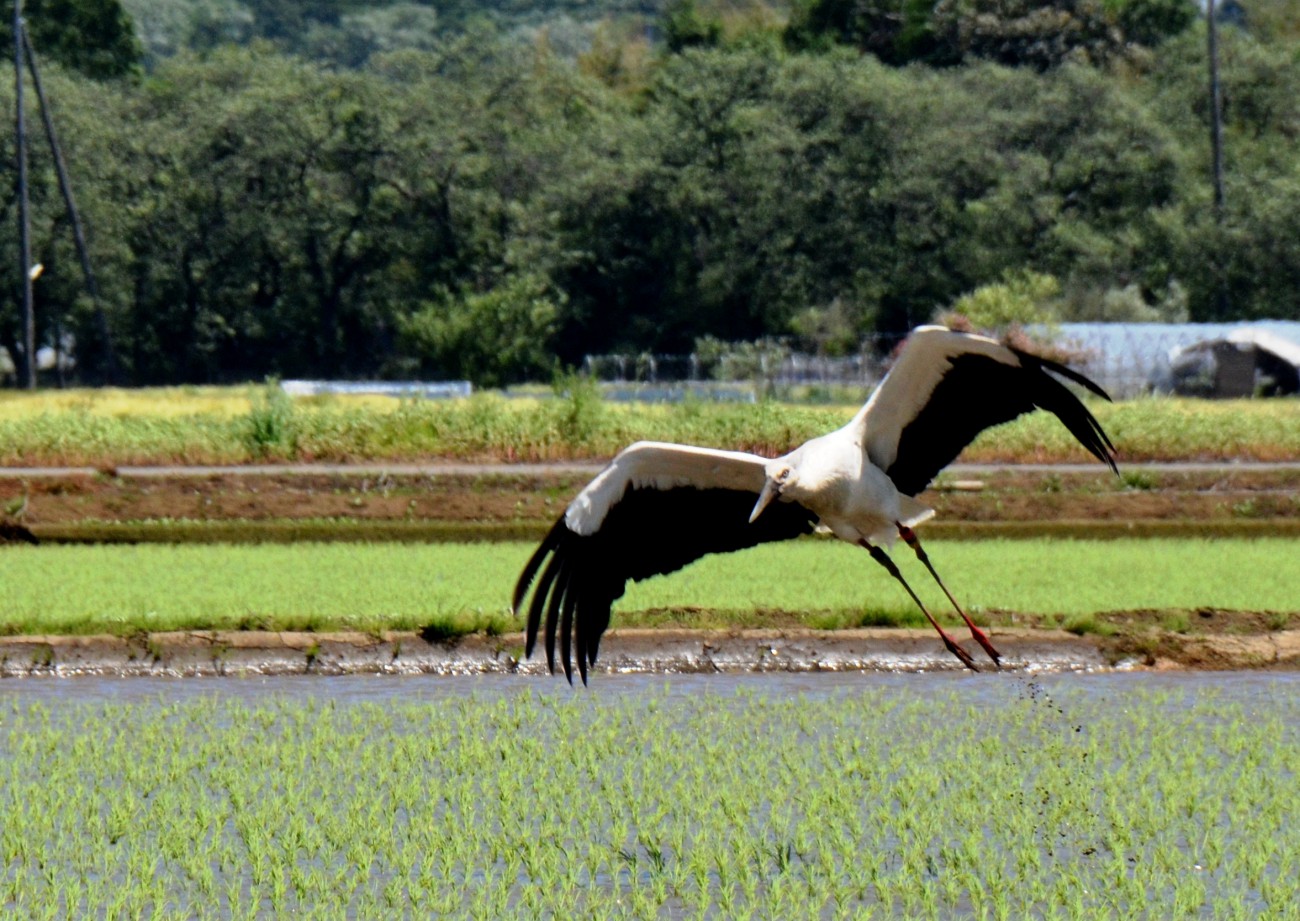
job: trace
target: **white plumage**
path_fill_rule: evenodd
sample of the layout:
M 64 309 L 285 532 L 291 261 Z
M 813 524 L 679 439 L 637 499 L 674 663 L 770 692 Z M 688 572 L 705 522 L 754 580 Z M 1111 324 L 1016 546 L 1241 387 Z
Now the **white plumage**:
M 597 532 L 612 506 L 621 500 L 628 489 L 647 489 L 666 491 L 676 488 L 725 489 L 759 492 L 763 485 L 765 459 L 752 454 L 656 442 L 637 442 L 620 453 L 569 505 L 564 516 L 567 527 L 575 533 L 586 536 Z
M 629 581 L 675 570 L 708 553 L 732 551 L 760 543 L 797 537 L 819 527 L 863 547 L 903 585 L 951 650 L 967 667 L 976 668 L 969 655 L 944 631 L 908 585 L 882 548 L 902 537 L 943 587 L 912 529 L 935 514 L 915 497 L 980 431 L 1039 407 L 1054 413 L 1090 452 L 1114 469 L 1113 446 L 1091 413 L 1049 370 L 1106 397 L 1095 383 L 1066 367 L 990 339 L 937 327 L 920 327 L 909 337 L 887 377 L 848 424 L 773 460 L 742 452 L 643 441 L 626 448 L 575 498 L 530 559 L 516 585 L 513 608 L 520 614 L 528 594 L 526 650 L 529 656 L 544 625 L 548 665 L 554 670 L 557 637 L 565 674 L 571 680 L 573 644 L 584 683 L 610 616 L 610 607 Z M 947 593 L 956 609 L 995 664 L 999 653 Z

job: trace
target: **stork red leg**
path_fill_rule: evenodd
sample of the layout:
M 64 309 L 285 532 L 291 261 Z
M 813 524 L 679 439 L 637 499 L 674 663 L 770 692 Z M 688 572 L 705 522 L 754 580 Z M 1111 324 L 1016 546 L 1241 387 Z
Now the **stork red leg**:
M 914 530 L 900 523 L 896 523 L 901 538 L 915 553 L 918 559 L 924 564 L 967 626 L 972 635 L 993 661 L 996 667 L 1000 667 L 1001 654 L 995 649 L 986 633 L 978 627 L 964 611 L 943 582 L 932 565 Z
M 939 634 L 947 649 L 957 657 L 965 666 L 974 671 L 979 671 L 972 658 L 940 625 L 911 588 L 889 556 L 880 548 L 860 539 L 859 544 L 899 582 L 922 611 L 929 622 Z

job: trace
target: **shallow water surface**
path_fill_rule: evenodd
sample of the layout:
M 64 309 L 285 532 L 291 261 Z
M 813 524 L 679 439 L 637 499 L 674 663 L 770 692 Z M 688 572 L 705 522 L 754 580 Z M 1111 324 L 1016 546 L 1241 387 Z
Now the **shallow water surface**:
M 799 695 L 817 699 L 872 689 L 903 694 L 959 694 L 964 702 L 979 706 L 995 705 L 1036 688 L 1091 700 L 1138 691 L 1169 692 L 1174 702 L 1189 704 L 1204 693 L 1245 703 L 1266 695 L 1300 695 L 1300 672 L 1111 672 L 1030 676 L 1020 673 L 970 673 L 948 671 L 924 674 L 875 672 L 727 673 L 700 675 L 598 674 L 589 687 L 569 687 L 562 678 L 527 675 L 368 675 L 312 676 L 297 675 L 185 678 L 155 677 L 85 677 L 0 680 L 0 705 L 39 701 L 51 706 L 61 703 L 182 701 L 207 698 L 255 703 L 277 697 L 343 703 L 417 702 L 471 696 L 487 699 L 530 695 L 614 702 L 651 693 L 669 699 L 707 694 L 726 696 L 741 690 L 777 696 Z

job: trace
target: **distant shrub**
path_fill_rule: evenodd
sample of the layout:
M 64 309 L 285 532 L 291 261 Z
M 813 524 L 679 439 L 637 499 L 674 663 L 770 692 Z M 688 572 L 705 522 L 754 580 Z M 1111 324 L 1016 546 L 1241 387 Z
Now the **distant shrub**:
M 284 458 L 298 456 L 298 427 L 293 399 L 285 393 L 276 380 L 269 379 L 261 392 L 253 401 L 245 421 L 244 441 L 250 456 L 263 459 L 274 457 Z

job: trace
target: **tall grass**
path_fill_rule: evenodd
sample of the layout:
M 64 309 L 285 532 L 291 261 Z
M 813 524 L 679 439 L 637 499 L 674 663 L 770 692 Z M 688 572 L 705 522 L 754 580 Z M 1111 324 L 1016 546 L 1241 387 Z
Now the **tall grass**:
M 277 545 L 146 545 L 6 547 L 3 552 L 6 601 L 0 613 L 0 633 L 136 633 L 142 631 L 223 628 L 305 629 L 416 629 L 432 626 L 447 634 L 518 627 L 508 612 L 509 594 L 531 544 L 329 544 Z M 1284 539 L 1234 540 L 1153 539 L 1149 540 L 928 542 L 930 555 L 949 586 L 972 612 L 1008 611 L 1068 617 L 1125 610 L 1210 608 L 1290 612 L 1300 610 L 1294 582 L 1300 542 Z M 806 540 L 705 559 L 681 572 L 634 585 L 616 605 L 615 623 L 654 621 L 647 612 L 689 612 L 689 624 L 760 625 L 772 611 L 820 627 L 881 623 L 921 623 L 917 611 L 898 585 L 861 550 L 831 540 Z M 949 611 L 946 600 L 904 546 L 893 553 L 912 585 L 937 614 Z
M 1152 397 L 1111 404 L 1088 403 L 1119 451 L 1121 461 L 1210 460 L 1244 460 L 1281 461 L 1300 459 L 1300 399 L 1210 401 Z M 1084 458 L 1067 431 L 1048 414 L 1039 412 L 983 434 L 967 453 L 987 460 L 1056 460 L 1069 455 Z
M 547 399 L 509 399 L 488 392 L 457 400 L 431 401 L 330 397 L 294 399 L 264 388 L 146 391 L 140 393 L 77 391 L 66 397 L 6 395 L 0 402 L 0 463 L 7 465 L 67 464 L 101 466 L 158 463 L 238 463 L 265 460 L 391 461 L 448 458 L 494 461 L 528 461 L 611 456 L 632 440 L 655 439 L 777 454 L 847 421 L 856 407 L 794 406 L 770 402 L 748 405 L 689 402 L 671 405 L 610 404 L 600 401 L 590 385 L 563 387 Z M 1300 460 L 1300 400 L 1208 401 L 1149 399 L 1114 404 L 1090 403 L 1119 449 L 1121 460 L 1235 459 Z M 963 455 L 969 461 L 1053 461 L 1089 459 L 1059 422 L 1042 412 L 985 433 Z

